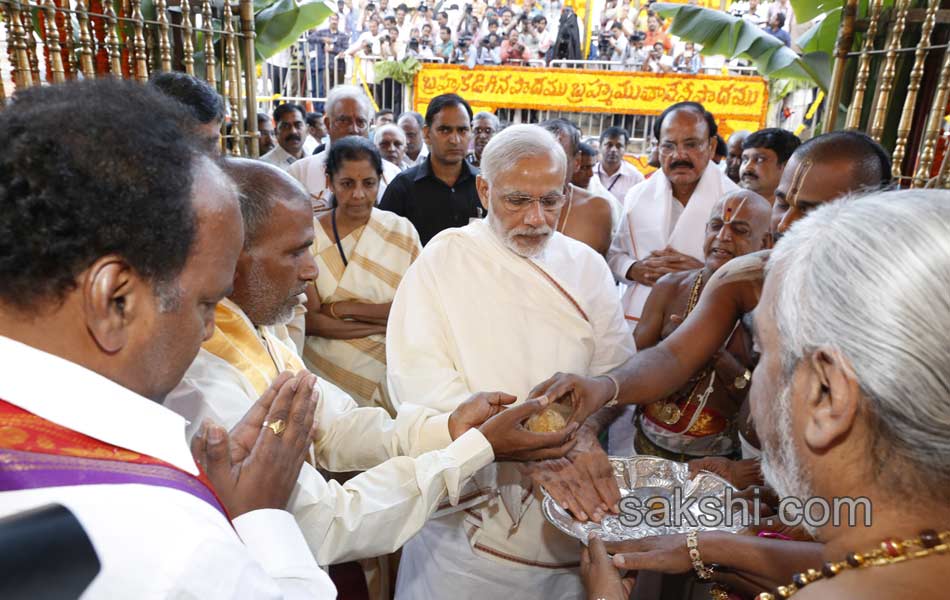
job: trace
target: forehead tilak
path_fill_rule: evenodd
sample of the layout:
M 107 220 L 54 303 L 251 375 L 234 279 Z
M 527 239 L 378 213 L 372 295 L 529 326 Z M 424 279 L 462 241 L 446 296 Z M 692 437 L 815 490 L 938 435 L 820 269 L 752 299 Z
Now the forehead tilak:
M 791 206 L 796 206 L 797 200 L 797 196 L 800 191 L 804 179 L 815 164 L 811 158 L 805 158 L 797 166 L 792 178 L 792 181 L 786 196 L 786 203 Z

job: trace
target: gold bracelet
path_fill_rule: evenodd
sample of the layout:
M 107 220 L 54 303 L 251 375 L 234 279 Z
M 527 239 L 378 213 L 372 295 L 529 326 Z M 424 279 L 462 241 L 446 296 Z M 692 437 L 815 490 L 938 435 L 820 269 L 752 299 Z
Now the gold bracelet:
M 329 306 L 329 311 L 332 317 L 335 319 L 339 320 L 339 317 L 336 315 L 335 310 L 335 304 L 337 303 L 330 303 Z
M 620 390 L 620 385 L 616 378 L 609 374 L 604 374 L 600 377 L 605 377 L 609 379 L 615 386 L 615 390 L 612 398 L 602 406 L 605 408 L 615 407 L 618 403 L 618 399 Z
M 687 534 L 686 538 L 689 555 L 693 568 L 697 576 L 702 580 L 707 580 L 711 579 L 713 573 L 712 569 L 705 566 L 702 561 L 698 547 L 697 535 L 697 531 L 692 531 Z

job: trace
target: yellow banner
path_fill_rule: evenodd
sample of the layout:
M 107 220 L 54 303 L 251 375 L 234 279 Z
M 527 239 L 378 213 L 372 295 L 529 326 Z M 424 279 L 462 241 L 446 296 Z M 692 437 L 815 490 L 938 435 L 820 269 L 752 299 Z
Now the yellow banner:
M 734 130 L 746 129 L 752 131 L 764 127 L 768 105 L 768 92 L 765 80 L 761 77 L 739 76 L 664 74 L 616 71 L 479 66 L 471 70 L 462 66 L 425 63 L 416 76 L 414 102 L 416 110 L 424 114 L 429 101 L 436 96 L 446 93 L 458 93 L 471 104 L 496 108 L 515 108 L 586 113 L 657 115 L 670 105 L 682 101 L 700 101 L 715 117 L 724 138 Z

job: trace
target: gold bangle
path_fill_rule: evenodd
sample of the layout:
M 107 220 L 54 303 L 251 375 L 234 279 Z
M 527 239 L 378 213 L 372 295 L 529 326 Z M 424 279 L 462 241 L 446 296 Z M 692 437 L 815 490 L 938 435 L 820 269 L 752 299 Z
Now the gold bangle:
M 699 579 L 704 580 L 710 580 L 713 574 L 713 570 L 705 566 L 702 561 L 698 547 L 697 535 L 697 531 L 690 531 L 686 537 L 688 552 L 694 570 Z
M 339 320 L 339 317 L 336 315 L 335 310 L 335 304 L 337 303 L 330 303 L 329 306 L 329 311 L 332 317 L 335 319 Z

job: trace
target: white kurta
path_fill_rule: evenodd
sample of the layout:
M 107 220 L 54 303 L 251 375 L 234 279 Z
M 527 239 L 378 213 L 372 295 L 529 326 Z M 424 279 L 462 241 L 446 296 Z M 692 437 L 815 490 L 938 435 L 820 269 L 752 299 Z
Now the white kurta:
M 722 195 L 740 189 L 711 162 L 704 171 L 698 185 L 684 208 L 673 196 L 670 182 L 662 171 L 657 171 L 647 180 L 631 188 L 626 197 L 624 221 L 608 252 L 608 263 L 617 280 L 628 285 L 623 297 L 624 314 L 631 331 L 635 327 L 652 288 L 627 279 L 626 275 L 632 263 L 647 258 L 652 252 L 669 247 L 702 261 L 705 227 L 714 204 Z
M 623 209 L 622 202 L 616 198 L 607 190 L 598 177 L 594 176 L 591 179 L 586 189 L 593 195 L 603 198 L 608 201 L 611 211 L 611 220 L 612 224 L 611 231 L 611 236 L 615 235 L 622 221 L 623 215 Z
M 324 565 L 387 554 L 398 549 L 421 528 L 446 494 L 454 505 L 466 480 L 494 459 L 491 447 L 481 433 L 473 429 L 452 442 L 447 430 L 447 418 L 430 409 L 412 406 L 394 422 L 382 408 L 361 408 L 339 388 L 321 379 L 317 388 L 319 395 L 315 419 L 319 427 L 314 449 L 319 466 L 335 472 L 366 471 L 343 484 L 325 480 L 315 468 L 305 462 L 287 508 L 297 521 L 318 563 Z M 165 401 L 168 407 L 190 420 L 187 435 L 192 437 L 203 419 L 209 418 L 229 428 L 236 424 L 259 396 L 250 380 L 231 364 L 202 348 L 180 384 Z M 280 341 L 266 328 L 257 330 L 268 345 L 293 343 Z M 269 355 L 280 362 L 281 352 L 270 350 Z M 292 370 L 290 366 L 280 363 L 277 370 Z
M 315 209 L 322 208 L 329 208 L 330 192 L 327 188 L 326 169 L 326 161 L 329 149 L 325 149 L 322 153 L 307 157 L 293 163 L 286 169 L 288 173 L 300 182 L 311 196 L 311 200 Z M 382 162 L 383 174 L 379 184 L 377 203 L 381 200 L 388 184 L 401 172 L 400 168 L 384 160 Z
M 623 320 L 612 277 L 602 258 L 586 245 L 555 232 L 542 257 L 531 260 L 518 256 L 501 243 L 485 221 L 478 220 L 465 227 L 443 231 L 428 244 L 403 279 L 392 305 L 387 348 L 391 399 L 400 411 L 407 400 L 448 413 L 474 391 L 503 391 L 524 399 L 532 387 L 559 371 L 597 375 L 611 370 L 632 355 L 634 345 Z M 537 493 L 511 462 L 483 469 L 477 476 L 470 510 L 433 521 L 403 549 L 396 598 L 502 598 L 511 596 L 542 599 L 577 598 L 583 593 L 576 569 L 580 544 L 548 524 L 541 514 Z M 448 576 L 439 565 L 456 564 Z

